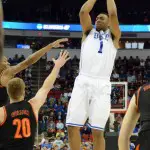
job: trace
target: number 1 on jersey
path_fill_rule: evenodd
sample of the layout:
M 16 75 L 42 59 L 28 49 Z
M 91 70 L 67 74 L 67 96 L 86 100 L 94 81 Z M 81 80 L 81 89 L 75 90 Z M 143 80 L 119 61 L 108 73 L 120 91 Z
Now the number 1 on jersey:
M 100 47 L 98 53 L 102 53 L 103 45 L 103 41 L 100 41 Z

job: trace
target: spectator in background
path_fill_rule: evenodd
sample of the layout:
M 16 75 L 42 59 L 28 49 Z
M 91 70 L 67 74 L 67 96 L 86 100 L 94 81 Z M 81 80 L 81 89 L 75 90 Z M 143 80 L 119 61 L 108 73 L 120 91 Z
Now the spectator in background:
M 57 117 L 56 119 L 59 120 L 63 120 L 64 119 L 62 113 L 63 112 L 58 112 Z
M 23 55 L 21 55 L 21 57 L 19 59 L 20 63 L 21 62 L 25 60 L 25 56 Z
M 67 139 L 65 138 L 63 142 L 65 147 L 66 145 L 69 149 L 69 144 Z
M 13 63 L 13 59 L 11 58 L 9 58 L 8 61 L 12 66 Z
M 59 138 L 64 138 L 65 137 L 65 133 L 61 130 L 57 130 L 56 134 L 56 138 L 61 137 Z
M 47 54 L 43 55 L 41 58 L 44 60 L 48 59 L 47 58 Z
M 53 111 L 51 111 L 49 116 L 50 120 L 55 120 L 55 118 L 56 120 L 55 115 Z
M 41 110 L 39 113 L 38 119 L 39 129 L 39 133 L 42 133 L 44 130 L 43 115 L 43 112 L 45 111 Z
M 145 62 L 142 58 L 140 62 L 140 67 L 143 69 L 145 66 Z
M 44 115 L 43 118 L 44 131 L 47 131 L 47 127 L 48 119 L 49 117 Z
M 63 113 L 64 112 L 63 107 L 61 102 L 61 101 L 57 103 L 59 104 L 55 104 L 54 109 L 56 113 L 57 115 L 58 113 L 59 112 Z M 58 120 L 60 120 L 59 118 Z
M 55 130 L 55 124 L 53 120 L 49 120 L 47 126 L 48 130 L 51 129 Z
M 148 56 L 145 62 L 145 66 L 147 70 L 150 69 L 150 56 Z
M 150 47 L 150 40 L 146 42 L 144 46 L 144 49 L 149 49 Z
M 54 106 L 56 103 L 56 99 L 53 97 L 51 97 L 48 99 L 49 103 L 48 107 L 50 108 L 54 108 Z
M 41 135 L 41 142 L 39 144 L 40 146 L 45 143 L 46 139 L 45 140 L 45 136 L 43 132 Z
M 60 148 L 61 150 L 62 145 L 63 147 L 63 142 L 64 141 L 60 140 L 60 136 L 57 136 L 55 141 L 53 142 L 53 146 L 54 148 L 57 144 L 59 150 Z
M 60 86 L 59 82 L 55 81 L 57 82 L 55 83 L 54 88 L 55 90 L 59 90 L 61 88 L 61 84 Z M 59 79 L 59 76 L 58 77 Z
M 128 83 L 132 83 L 132 75 L 130 71 L 127 73 L 127 81 Z
M 56 135 L 55 134 L 55 124 L 53 120 L 50 121 L 50 119 L 47 126 L 47 132 L 49 137 Z
M 137 79 L 136 78 L 136 73 L 137 72 L 133 71 L 132 76 L 132 82 L 135 83 Z
M 16 54 L 13 59 L 14 66 L 15 65 L 19 63 L 19 58 L 18 54 Z
M 45 141 L 41 146 L 41 150 L 51 150 L 52 146 L 52 144 L 47 141 L 49 140 L 45 140 Z
M 46 65 L 46 71 L 48 71 L 49 72 L 51 67 L 50 63 L 52 62 L 48 61 Z
M 81 129 L 81 134 L 90 134 L 91 132 L 90 127 L 89 129 L 87 125 L 83 125 L 85 126 Z
M 121 115 L 119 114 L 115 114 L 115 118 L 114 127 L 115 132 L 121 131 L 120 130 L 123 119 Z
M 136 56 L 135 62 L 135 66 L 140 66 L 140 60 L 138 56 Z
M 68 93 L 63 93 L 65 94 L 60 97 L 62 104 L 64 104 L 68 102 Z
M 62 148 L 62 150 L 69 150 L 69 149 L 68 145 L 64 145 Z
M 115 71 L 117 70 L 114 70 L 112 75 L 112 79 L 113 77 L 114 81 L 118 81 L 119 79 L 119 74 Z
M 60 150 L 59 146 L 58 145 L 54 145 L 52 149 L 50 150 Z
M 60 119 L 56 125 L 57 130 L 60 130 L 64 129 L 64 125 Z
M 128 61 L 128 68 L 131 69 L 132 69 L 134 64 L 134 60 L 132 56 L 131 55 Z
M 127 77 L 127 76 L 122 69 L 119 75 L 120 82 L 121 81 L 126 81 Z

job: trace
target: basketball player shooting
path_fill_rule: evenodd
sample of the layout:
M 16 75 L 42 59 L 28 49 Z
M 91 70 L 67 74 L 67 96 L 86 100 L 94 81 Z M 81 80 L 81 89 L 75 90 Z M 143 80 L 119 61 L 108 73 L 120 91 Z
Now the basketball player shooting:
M 33 98 L 28 101 L 24 101 L 25 93 L 25 84 L 23 80 L 19 78 L 14 78 L 8 81 L 7 90 L 10 100 L 10 104 L 6 106 L 1 107 L 0 110 L 0 149 L 3 150 L 33 150 L 33 145 L 35 140 L 36 124 L 37 126 L 38 117 L 38 113 L 41 107 L 45 102 L 47 97 L 48 92 L 53 88 L 53 85 L 57 77 L 61 67 L 71 58 L 67 57 L 70 55 L 69 54 L 67 51 L 61 52 L 59 57 L 57 60 L 53 59 L 54 64 L 55 64 L 53 69 L 50 75 L 47 77 L 42 86 Z
M 69 40 L 65 38 L 63 39 L 56 40 L 55 42 L 54 42 L 39 50 L 28 57 L 27 59 L 20 63 L 14 66 L 10 66 L 10 65 L 7 60 L 7 58 L 3 56 L 2 61 L 0 63 L 0 85 L 3 87 L 0 87 L 0 96 L 1 94 L 0 102 L 0 106 L 6 105 L 7 101 L 7 95 L 6 88 L 5 88 L 7 85 L 10 79 L 14 78 L 15 75 L 22 71 L 30 66 L 35 63 L 51 49 L 53 48 L 64 47 L 64 45 L 60 43 L 65 42 Z
M 97 0 L 88 0 L 82 7 L 79 14 L 80 18 L 80 22 L 82 26 L 83 32 L 81 52 L 80 61 L 80 67 L 79 76 L 76 78 L 72 94 L 71 99 L 69 103 L 67 115 L 66 124 L 68 126 L 69 142 L 71 150 L 80 150 L 80 145 L 81 141 L 80 136 L 80 127 L 83 127 L 87 119 L 89 119 L 88 121 L 89 125 L 92 129 L 93 136 L 94 140 L 93 142 L 94 146 L 94 150 L 105 150 L 105 145 L 104 136 L 103 136 L 105 125 L 108 119 L 110 113 L 111 103 L 110 97 L 111 91 L 111 87 L 110 78 L 113 68 L 114 62 L 119 45 L 119 41 L 121 34 L 119 27 L 119 25 L 116 6 L 114 0 L 107 0 L 107 4 L 108 14 L 104 13 L 100 13 L 97 17 L 95 22 L 96 28 L 92 26 L 91 18 L 89 14 Z
M 141 128 L 139 134 L 139 136 L 136 143 L 136 147 L 135 150 L 149 150 L 150 148 L 150 98 L 150 83 L 147 83 L 138 89 L 138 90 L 133 96 L 130 102 L 130 103 L 129 107 L 125 116 L 122 124 L 120 133 L 119 137 L 119 141 L 118 146 L 119 144 L 119 150 L 128 150 L 129 148 L 130 142 L 130 138 L 132 134 L 137 122 L 140 116 L 140 124 Z
M 0 1 L 0 61 L 2 58 L 3 54 L 4 40 L 4 33 L 2 24 L 3 22 L 3 9 L 1 0 Z

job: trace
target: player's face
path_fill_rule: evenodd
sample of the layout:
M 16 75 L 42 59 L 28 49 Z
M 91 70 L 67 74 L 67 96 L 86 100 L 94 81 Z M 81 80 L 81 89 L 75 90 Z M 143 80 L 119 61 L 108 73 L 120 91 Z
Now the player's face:
M 96 23 L 95 21 L 96 28 L 98 31 L 103 30 L 107 30 L 109 23 L 109 19 L 107 15 L 105 14 L 99 14 L 96 18 Z

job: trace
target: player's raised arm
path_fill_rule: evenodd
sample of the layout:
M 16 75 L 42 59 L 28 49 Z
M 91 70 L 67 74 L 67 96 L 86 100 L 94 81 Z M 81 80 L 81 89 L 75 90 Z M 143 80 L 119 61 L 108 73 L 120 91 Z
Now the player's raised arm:
M 46 79 L 44 82 L 43 86 L 41 87 L 34 98 L 30 100 L 30 102 L 33 106 L 35 111 L 38 112 L 38 111 L 43 104 L 44 104 L 47 97 L 48 92 L 52 89 L 54 83 L 57 77 L 61 67 L 71 58 L 68 58 L 69 54 L 68 51 L 64 51 L 64 53 L 61 52 L 59 58 L 57 60 L 53 59 L 53 61 L 55 65 L 51 73 Z
M 89 14 L 92 9 L 93 8 L 95 3 L 96 3 L 96 0 L 87 0 L 82 7 L 79 14 L 80 18 L 80 22 L 82 26 L 83 32 L 85 34 L 91 30 L 93 29 L 91 28 L 93 28 L 91 19 L 90 14 Z
M 136 104 L 136 99 L 135 95 L 134 95 L 131 100 L 128 110 L 123 120 L 123 123 L 122 124 L 120 133 L 118 142 L 119 148 L 119 150 L 128 150 L 129 148 L 130 142 L 130 138 L 132 134 L 138 120 L 140 115 L 138 111 L 137 110 L 138 108 Z
M 69 40 L 65 38 L 63 39 L 56 40 L 55 42 L 54 42 L 39 50 L 31 55 L 25 60 L 17 65 L 10 68 L 10 71 L 14 73 L 15 74 L 16 74 L 25 69 L 31 65 L 35 63 L 44 55 L 49 51 L 51 50 L 49 49 L 61 47 L 65 46 L 60 43 L 65 42 Z
M 114 0 L 107 0 L 107 8 L 110 20 L 110 27 L 111 31 L 115 37 L 115 39 L 118 39 L 119 40 L 121 36 L 121 32 L 119 27 L 119 23 L 117 14 L 117 10 L 116 5 Z
M 0 61 L 3 55 L 4 39 L 4 33 L 2 24 L 3 22 L 3 9 L 1 0 L 0 1 Z

